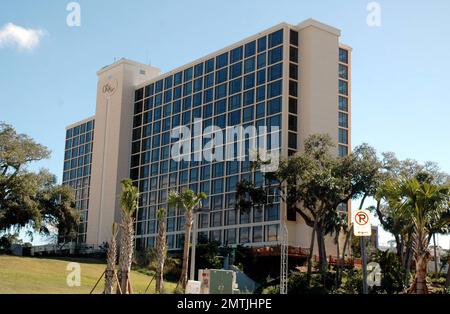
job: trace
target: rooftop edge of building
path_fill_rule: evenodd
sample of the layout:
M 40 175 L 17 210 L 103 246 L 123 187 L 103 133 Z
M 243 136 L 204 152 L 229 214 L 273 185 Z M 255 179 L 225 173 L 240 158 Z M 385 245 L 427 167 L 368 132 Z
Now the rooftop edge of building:
M 99 76 L 105 72 L 106 72 L 111 69 L 120 65 L 125 64 L 135 66 L 137 67 L 150 68 L 154 70 L 161 71 L 160 69 L 150 65 L 145 64 L 122 57 L 119 60 L 112 63 L 103 67 L 99 70 L 97 71 L 97 75 Z
M 93 115 L 91 116 L 86 118 L 72 123 L 65 127 L 66 131 L 67 130 L 74 127 L 78 126 L 82 124 L 90 121 L 95 120 L 95 115 Z
M 328 32 L 339 37 L 341 35 L 341 31 L 338 29 L 329 25 L 323 23 L 311 18 L 297 24 L 296 28 L 300 30 L 310 27 L 314 27 Z

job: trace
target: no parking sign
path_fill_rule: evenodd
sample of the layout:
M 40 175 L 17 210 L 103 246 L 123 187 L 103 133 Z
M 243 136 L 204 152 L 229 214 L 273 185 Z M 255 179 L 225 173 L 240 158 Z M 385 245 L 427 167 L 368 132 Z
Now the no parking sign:
M 352 217 L 354 233 L 355 236 L 370 236 L 371 234 L 370 213 L 368 210 L 358 210 Z

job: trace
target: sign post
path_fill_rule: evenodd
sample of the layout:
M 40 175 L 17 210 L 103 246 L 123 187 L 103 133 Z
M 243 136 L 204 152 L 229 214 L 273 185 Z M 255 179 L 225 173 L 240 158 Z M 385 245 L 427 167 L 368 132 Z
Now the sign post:
M 366 237 L 371 235 L 370 212 L 367 210 L 358 210 L 353 217 L 354 233 L 355 236 L 360 237 L 361 256 L 363 279 L 363 294 L 368 294 L 367 274 L 367 270 L 366 247 Z

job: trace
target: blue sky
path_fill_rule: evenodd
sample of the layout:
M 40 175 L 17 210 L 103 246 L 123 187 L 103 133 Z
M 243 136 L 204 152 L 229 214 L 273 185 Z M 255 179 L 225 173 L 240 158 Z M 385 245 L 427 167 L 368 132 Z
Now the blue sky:
M 81 27 L 69 27 L 66 23 L 68 0 L 16 1 L 2 1 L 0 8 L 0 31 L 8 22 L 21 27 L 39 30 L 39 43 L 29 49 L 0 44 L 0 120 L 13 124 L 19 132 L 26 133 L 53 150 L 51 159 L 41 162 L 39 166 L 47 167 L 61 179 L 63 161 L 64 129 L 66 125 L 94 114 L 96 89 L 96 71 L 121 56 L 158 67 L 164 72 L 207 54 L 283 21 L 294 24 L 311 17 L 342 30 L 341 41 L 353 47 L 352 80 L 352 110 L 353 146 L 367 141 L 379 151 L 395 151 L 400 158 L 413 158 L 421 161 L 432 160 L 438 162 L 444 171 L 450 172 L 450 146 L 447 141 L 450 134 L 450 95 L 448 91 L 450 84 L 450 48 L 448 15 L 450 11 L 450 2 L 446 0 L 423 1 L 389 0 L 377 1 L 381 7 L 381 27 L 369 27 L 366 22 L 368 0 L 326 1 L 287 0 L 269 1 L 265 0 L 191 1 L 122 1 L 114 0 L 78 1 L 81 7 Z

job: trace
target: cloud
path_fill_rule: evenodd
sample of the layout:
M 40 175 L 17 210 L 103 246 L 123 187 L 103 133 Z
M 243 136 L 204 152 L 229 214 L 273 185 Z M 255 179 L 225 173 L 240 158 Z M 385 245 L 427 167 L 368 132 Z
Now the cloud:
M 43 30 L 39 29 L 26 28 L 16 25 L 12 23 L 7 23 L 0 30 L 0 48 L 8 46 L 16 47 L 20 50 L 31 50 L 35 48 L 39 44 L 40 40 L 47 33 Z

